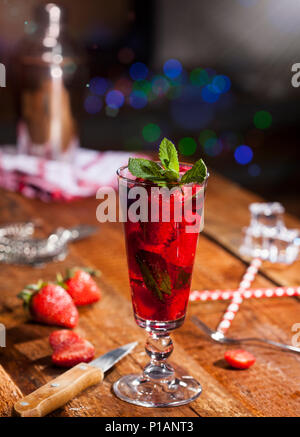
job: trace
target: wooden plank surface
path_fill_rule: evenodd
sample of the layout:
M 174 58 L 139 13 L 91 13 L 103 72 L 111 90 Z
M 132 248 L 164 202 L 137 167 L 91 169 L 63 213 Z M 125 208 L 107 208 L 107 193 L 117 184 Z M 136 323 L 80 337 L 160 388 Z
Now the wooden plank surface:
M 186 323 L 172 335 L 175 347 L 171 359 L 172 363 L 180 373 L 190 374 L 198 379 L 203 386 L 203 395 L 188 406 L 164 409 L 148 409 L 131 405 L 118 400 L 111 392 L 111 385 L 122 374 L 140 372 L 147 359 L 144 350 L 145 332 L 135 325 L 131 307 L 124 242 L 121 225 L 108 223 L 99 225 L 99 232 L 93 237 L 73 244 L 66 260 L 61 263 L 51 263 L 39 269 L 21 266 L 0 265 L 1 278 L 0 287 L 0 321 L 7 327 L 7 347 L 0 350 L 0 362 L 3 367 L 0 377 L 0 382 L 8 379 L 12 385 L 12 392 L 27 394 L 61 372 L 51 365 L 48 334 L 56 328 L 44 326 L 27 321 L 19 300 L 16 295 L 23 286 L 40 278 L 53 279 L 57 271 L 76 265 L 86 265 L 99 268 L 102 272 L 99 282 L 103 292 L 103 299 L 95 305 L 80 309 L 80 321 L 76 330 L 94 344 L 98 355 L 129 341 L 139 340 L 139 344 L 135 351 L 116 365 L 107 375 L 102 385 L 87 390 L 58 411 L 54 412 L 52 416 L 182 416 L 300 416 L 299 356 L 265 347 L 246 346 L 257 358 L 257 363 L 247 371 L 230 370 L 223 361 L 225 346 L 210 342 L 189 320 L 190 314 L 195 314 L 212 327 L 216 326 L 226 306 L 226 302 L 190 303 Z M 192 288 L 235 288 L 244 272 L 246 263 L 239 255 L 238 250 L 241 228 L 249 223 L 248 203 L 259 199 L 219 176 L 213 176 L 209 182 L 206 200 L 205 232 L 200 236 L 195 265 Z M 274 298 L 244 301 L 230 331 L 233 335 L 255 335 L 289 343 L 292 337 L 291 326 L 300 321 L 300 302 L 293 298 Z M 41 233 L 46 234 L 56 226 L 70 226 L 80 223 L 97 223 L 95 214 L 98 203 L 95 199 L 88 199 L 68 204 L 45 204 L 37 200 L 28 200 L 19 195 L 1 191 L 0 209 L 2 222 L 28 220 L 39 217 L 41 225 Z M 290 266 L 272 265 L 265 263 L 254 284 L 261 287 L 277 284 L 299 285 L 299 261 Z M 289 226 L 300 227 L 296 218 L 288 217 Z M 0 403 L 0 416 L 11 413 Z

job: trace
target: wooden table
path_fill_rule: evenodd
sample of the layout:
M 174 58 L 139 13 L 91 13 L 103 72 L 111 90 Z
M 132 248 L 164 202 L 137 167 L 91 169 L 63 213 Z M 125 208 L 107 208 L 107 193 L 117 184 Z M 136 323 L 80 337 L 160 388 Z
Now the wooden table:
M 94 237 L 73 244 L 65 261 L 61 263 L 51 263 L 40 269 L 32 267 L 0 265 L 1 274 L 0 289 L 0 320 L 7 328 L 7 348 L 0 348 L 0 416 L 12 415 L 12 405 L 21 396 L 29 393 L 62 371 L 51 365 L 48 336 L 55 328 L 29 322 L 16 295 L 25 285 L 41 278 L 52 280 L 57 272 L 74 265 L 84 265 L 99 268 L 103 273 L 99 283 L 103 291 L 102 301 L 93 306 L 80 309 L 80 319 L 77 331 L 95 344 L 97 356 L 117 346 L 139 339 L 139 344 L 132 354 L 121 361 L 107 374 L 103 384 L 89 389 L 52 415 L 54 416 L 145 416 L 149 417 L 240 416 L 300 416 L 300 356 L 261 346 L 248 345 L 247 349 L 257 356 L 257 363 L 247 371 L 231 370 L 223 361 L 225 346 L 210 342 L 190 321 L 191 314 L 196 314 L 211 327 L 215 328 L 228 302 L 191 303 L 184 326 L 173 333 L 174 351 L 171 360 L 178 371 L 192 375 L 200 381 L 203 387 L 203 393 L 197 400 L 186 406 L 163 409 L 148 409 L 131 405 L 121 401 L 111 393 L 112 383 L 122 375 L 132 372 L 139 372 L 147 360 L 144 350 L 145 332 L 134 323 L 131 305 L 123 235 L 121 225 L 109 223 L 99 224 L 99 232 Z M 206 200 L 205 228 L 200 237 L 194 271 L 192 289 L 236 288 L 247 265 L 238 252 L 241 235 L 241 228 L 249 223 L 248 204 L 261 199 L 215 174 L 209 181 Z M 244 302 L 230 330 L 231 335 L 255 335 L 291 344 L 293 324 L 300 322 L 300 303 L 298 298 L 250 299 Z M 46 204 L 36 200 L 28 200 L 17 194 L 0 191 L 1 222 L 28 220 L 40 217 L 45 234 L 57 226 L 70 226 L 80 223 L 97 223 L 95 213 L 99 201 L 91 199 L 65 204 Z M 253 285 L 260 287 L 279 285 L 300 285 L 300 260 L 290 266 L 264 264 Z M 288 226 L 300 228 L 300 223 L 295 218 L 286 216 Z

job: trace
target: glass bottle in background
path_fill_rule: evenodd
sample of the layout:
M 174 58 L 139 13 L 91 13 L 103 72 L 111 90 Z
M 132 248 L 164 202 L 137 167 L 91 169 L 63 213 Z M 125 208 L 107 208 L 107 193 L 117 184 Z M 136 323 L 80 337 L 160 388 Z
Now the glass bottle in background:
M 23 153 L 56 160 L 72 161 L 75 152 L 79 144 L 78 125 L 75 118 L 74 98 L 80 100 L 78 94 L 83 87 L 84 64 L 82 55 L 68 37 L 65 31 L 65 13 L 61 7 L 53 3 L 49 3 L 38 7 L 35 12 L 35 18 L 36 28 L 34 32 L 23 40 L 15 63 L 16 71 L 16 82 L 18 109 L 17 145 L 19 153 Z

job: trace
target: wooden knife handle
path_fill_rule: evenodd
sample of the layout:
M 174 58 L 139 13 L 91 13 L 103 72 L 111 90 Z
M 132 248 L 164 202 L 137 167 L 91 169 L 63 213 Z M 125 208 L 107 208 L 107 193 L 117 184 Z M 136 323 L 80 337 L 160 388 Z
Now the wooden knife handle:
M 95 384 L 102 382 L 104 376 L 102 370 L 84 363 L 80 363 L 53 380 L 49 382 L 24 398 L 18 401 L 14 406 L 15 411 L 19 416 L 26 417 L 42 417 L 65 404 L 83 390 Z

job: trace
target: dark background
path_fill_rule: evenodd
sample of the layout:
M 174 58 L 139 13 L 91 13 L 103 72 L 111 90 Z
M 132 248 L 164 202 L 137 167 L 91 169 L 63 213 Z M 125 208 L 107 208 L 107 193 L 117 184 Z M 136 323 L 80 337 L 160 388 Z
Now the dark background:
M 274 201 L 281 201 L 288 211 L 300 215 L 299 190 L 299 145 L 299 112 L 300 90 L 291 86 L 291 64 L 300 61 L 300 2 L 296 0 L 181 0 L 110 0 L 66 0 L 58 2 L 67 8 L 66 31 L 75 42 L 75 49 L 85 54 L 85 75 L 71 92 L 78 97 L 75 109 L 79 117 L 81 146 L 95 149 L 156 150 L 162 137 L 167 136 L 179 145 L 183 159 L 188 160 L 202 156 L 210 166 L 230 178 Z M 34 7 L 42 2 L 38 0 L 0 0 L 0 61 L 7 66 L 7 88 L 0 88 L 0 144 L 13 144 L 16 140 L 16 109 L 13 96 L 14 86 L 13 63 L 21 41 L 34 35 L 38 25 L 33 14 Z M 125 102 L 118 108 L 107 104 L 107 94 L 114 89 L 121 90 Z M 183 70 L 175 77 L 177 70 L 167 71 L 164 67 L 169 59 L 176 59 Z M 226 92 L 217 87 L 216 100 L 215 76 L 225 75 Z M 106 79 L 107 88 L 104 93 L 97 92 L 98 77 Z M 238 149 L 243 144 L 248 148 Z

